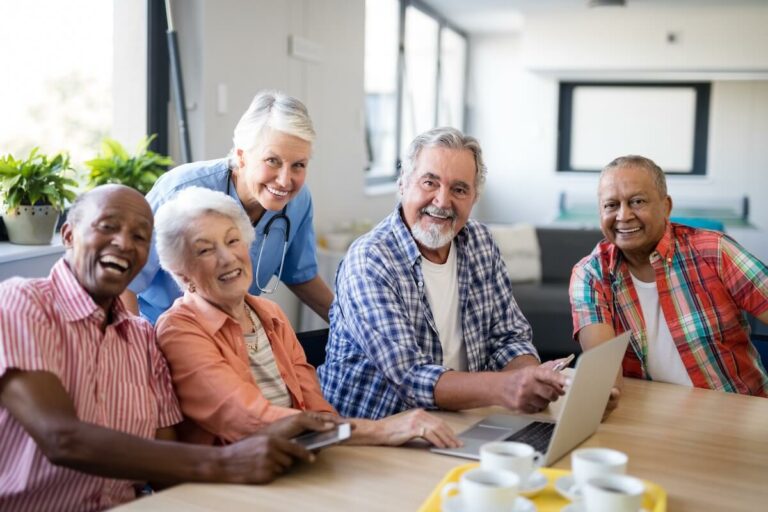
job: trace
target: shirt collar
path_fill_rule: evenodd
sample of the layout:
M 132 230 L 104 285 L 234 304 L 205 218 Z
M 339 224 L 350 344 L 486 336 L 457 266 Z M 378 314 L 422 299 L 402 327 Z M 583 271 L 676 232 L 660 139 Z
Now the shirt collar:
M 213 337 L 224 328 L 225 324 L 230 323 L 233 325 L 238 325 L 237 321 L 229 315 L 203 298 L 199 294 L 186 292 L 182 298 L 183 303 L 189 307 L 196 313 L 196 320 L 202 328 L 209 336 Z M 258 299 L 246 293 L 245 301 L 253 308 L 262 324 L 265 329 L 275 329 L 282 322 L 278 317 L 267 312 L 258 304 Z
M 659 242 L 656 247 L 656 251 L 662 259 L 668 259 L 673 255 L 675 245 L 674 240 L 673 226 L 671 222 L 667 221 L 667 222 L 664 234 Z
M 69 322 L 80 321 L 92 317 L 99 322 L 103 321 L 105 313 L 82 286 L 64 258 L 60 258 L 54 265 L 49 276 L 52 283 L 55 302 L 61 310 L 65 320 Z M 119 296 L 113 302 L 111 313 L 113 318 L 112 325 L 116 325 L 133 317 L 127 310 Z

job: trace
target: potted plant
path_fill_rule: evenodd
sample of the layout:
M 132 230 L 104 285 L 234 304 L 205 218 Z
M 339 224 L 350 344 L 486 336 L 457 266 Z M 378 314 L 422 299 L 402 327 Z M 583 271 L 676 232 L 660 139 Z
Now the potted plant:
M 58 217 L 67 203 L 72 201 L 76 198 L 75 188 L 79 184 L 71 176 L 73 171 L 67 153 L 58 153 L 51 158 L 38 152 L 39 148 L 34 148 L 26 159 L 16 159 L 10 153 L 0 158 L 0 192 L 3 200 L 2 217 L 11 243 L 40 245 L 50 244 Z
M 144 137 L 138 144 L 135 155 L 130 155 L 118 141 L 106 137 L 102 142 L 101 153 L 95 158 L 84 163 L 90 170 L 88 177 L 88 184 L 92 187 L 109 183 L 117 183 L 132 187 L 145 194 L 150 190 L 157 179 L 167 168 L 175 162 L 169 157 L 158 154 L 148 149 L 149 144 L 153 141 L 156 136 Z

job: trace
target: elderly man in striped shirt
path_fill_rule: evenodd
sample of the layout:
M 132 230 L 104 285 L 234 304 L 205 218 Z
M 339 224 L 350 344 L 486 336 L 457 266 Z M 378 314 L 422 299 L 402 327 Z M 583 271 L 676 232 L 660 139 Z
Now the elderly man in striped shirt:
M 303 413 L 292 417 L 269 431 L 223 448 L 192 446 L 174 442 L 173 426 L 182 419 L 165 362 L 155 342 L 151 324 L 129 313 L 118 297 L 146 261 L 153 224 L 152 212 L 141 194 L 126 187 L 111 185 L 97 188 L 79 197 L 61 231 L 67 253 L 56 263 L 47 279 L 10 279 L 0 284 L 0 510 L 62 511 L 69 510 L 102 510 L 135 498 L 133 482 L 150 480 L 164 484 L 182 481 L 267 482 L 280 473 L 296 459 L 311 460 L 311 453 L 285 439 L 307 428 L 322 430 L 328 427 L 328 420 Z
M 721 232 L 693 228 L 669 222 L 673 202 L 667 192 L 664 171 L 652 161 L 640 156 L 630 155 L 615 159 L 602 170 L 598 193 L 601 227 L 606 238 L 573 269 L 570 290 L 575 337 L 586 350 L 628 330 L 633 333 L 623 364 L 623 374 L 627 376 L 764 397 L 768 395 L 768 377 L 749 335 L 749 329 L 741 311 L 746 311 L 768 324 L 768 270 L 764 264 Z M 619 375 L 609 408 L 616 407 L 621 383 Z

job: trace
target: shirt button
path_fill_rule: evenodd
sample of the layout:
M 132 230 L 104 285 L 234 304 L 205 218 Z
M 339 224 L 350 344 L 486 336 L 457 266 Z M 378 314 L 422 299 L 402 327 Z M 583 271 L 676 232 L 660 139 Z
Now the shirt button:
M 672 262 L 672 258 L 667 258 L 667 262 L 671 264 Z
M 419 287 L 423 287 L 423 281 L 419 281 L 418 284 Z

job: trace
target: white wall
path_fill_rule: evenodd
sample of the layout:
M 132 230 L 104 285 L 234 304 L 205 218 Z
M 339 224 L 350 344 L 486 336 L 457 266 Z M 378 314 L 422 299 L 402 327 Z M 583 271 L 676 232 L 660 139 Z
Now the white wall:
M 768 76 L 768 8 L 690 8 L 682 9 L 624 9 L 588 10 L 563 16 L 553 13 L 531 14 L 519 35 L 488 35 L 471 37 L 472 125 L 485 150 L 489 171 L 487 190 L 475 213 L 477 217 L 491 221 L 546 223 L 556 216 L 558 194 L 564 190 L 581 197 L 595 196 L 597 176 L 556 172 L 558 76 L 578 72 L 589 78 L 591 69 L 597 78 L 605 77 L 605 69 L 626 70 L 633 78 L 641 78 L 651 70 L 697 71 L 699 75 L 717 77 L 712 89 L 707 177 L 669 178 L 670 195 L 702 198 L 750 195 L 751 203 L 750 219 L 760 230 L 733 232 L 741 242 L 764 259 L 768 259 L 768 205 L 764 199 L 768 190 L 768 80 L 727 81 L 728 70 L 750 71 L 756 77 Z M 666 44 L 666 31 L 676 31 L 681 39 L 678 45 Z

